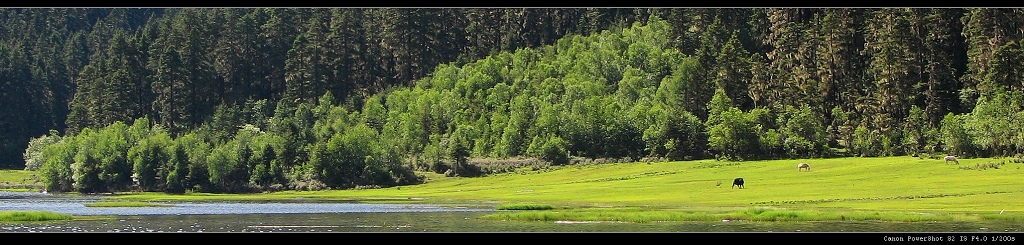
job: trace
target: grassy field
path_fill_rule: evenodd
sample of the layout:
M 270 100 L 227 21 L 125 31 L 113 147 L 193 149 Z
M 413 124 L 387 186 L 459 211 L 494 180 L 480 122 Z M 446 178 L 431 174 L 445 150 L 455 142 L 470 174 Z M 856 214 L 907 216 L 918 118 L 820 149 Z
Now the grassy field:
M 33 190 L 37 191 L 43 186 L 41 181 L 34 171 L 14 170 L 4 170 L 0 169 L 0 190 L 17 191 L 29 191 Z
M 703 220 L 710 219 L 817 220 L 872 219 L 912 221 L 917 220 L 952 220 L 997 219 L 1024 220 L 1024 171 L 1021 163 L 1010 163 L 1005 159 L 962 159 L 958 165 L 940 160 L 911 157 L 884 157 L 723 162 L 712 160 L 565 166 L 555 169 L 527 171 L 475 178 L 446 178 L 434 176 L 429 182 L 421 185 L 374 189 L 301 192 L 292 191 L 239 195 L 207 194 L 170 195 L 159 193 L 124 193 L 114 198 L 141 201 L 200 200 L 250 200 L 319 199 L 377 202 L 470 203 L 522 206 L 553 206 L 542 211 L 529 208 L 489 218 L 534 220 L 537 215 L 564 219 Z M 745 188 L 732 188 L 732 180 L 738 177 L 746 179 Z M 798 171 L 797 164 L 808 162 L 813 171 Z
M 45 211 L 0 211 L 0 221 L 12 221 L 16 222 L 21 221 L 42 221 L 65 220 L 69 220 L 74 219 L 72 215 L 58 213 Z
M 571 166 L 556 170 L 524 172 L 479 178 L 454 178 L 437 180 L 423 185 L 378 189 L 329 191 L 310 193 L 317 197 L 344 199 L 410 199 L 440 202 L 527 202 L 576 207 L 629 206 L 654 207 L 733 208 L 744 209 L 753 207 L 814 208 L 887 211 L 896 210 L 922 212 L 936 211 L 977 213 L 1024 212 L 1023 164 L 1008 163 L 986 169 L 972 168 L 987 163 L 1006 162 L 1000 159 L 965 159 L 958 165 L 937 160 L 908 157 L 888 157 L 884 158 L 855 158 L 722 162 L 712 160 L 654 163 L 641 163 Z M 742 176 L 746 181 L 744 190 L 731 187 L 732 179 Z M 809 162 L 813 171 L 798 172 L 797 163 Z M 285 192 L 266 196 L 296 194 Z
M 133 201 L 104 201 L 102 202 L 97 202 L 93 203 L 85 204 L 86 207 L 172 207 L 175 205 L 169 204 L 165 204 L 145 202 Z

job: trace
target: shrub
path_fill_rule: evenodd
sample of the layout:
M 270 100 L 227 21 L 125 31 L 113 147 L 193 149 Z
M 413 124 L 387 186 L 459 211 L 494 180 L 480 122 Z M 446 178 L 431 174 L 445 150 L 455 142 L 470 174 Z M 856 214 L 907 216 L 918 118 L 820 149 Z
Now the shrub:
M 44 148 L 50 145 L 60 142 L 62 138 L 56 130 L 50 130 L 48 135 L 43 135 L 37 138 L 30 139 L 28 146 L 23 154 L 24 159 L 26 163 L 25 170 L 38 170 L 43 164 L 44 159 L 41 155 Z

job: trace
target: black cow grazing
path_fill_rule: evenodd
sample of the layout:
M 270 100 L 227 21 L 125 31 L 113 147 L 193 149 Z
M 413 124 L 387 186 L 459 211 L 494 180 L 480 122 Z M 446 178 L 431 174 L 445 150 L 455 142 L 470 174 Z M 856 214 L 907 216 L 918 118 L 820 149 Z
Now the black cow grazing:
M 732 187 L 734 187 L 739 186 L 741 189 L 744 188 L 744 182 L 743 178 L 737 178 L 735 179 L 734 179 Z

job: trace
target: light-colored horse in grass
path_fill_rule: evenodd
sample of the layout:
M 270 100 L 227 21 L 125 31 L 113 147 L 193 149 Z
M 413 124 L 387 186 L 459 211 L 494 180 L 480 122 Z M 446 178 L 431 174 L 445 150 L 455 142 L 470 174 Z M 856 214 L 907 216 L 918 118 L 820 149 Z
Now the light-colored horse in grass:
M 944 157 L 945 163 L 954 162 L 958 165 L 959 164 L 958 159 L 957 157 L 950 155 L 948 155 Z

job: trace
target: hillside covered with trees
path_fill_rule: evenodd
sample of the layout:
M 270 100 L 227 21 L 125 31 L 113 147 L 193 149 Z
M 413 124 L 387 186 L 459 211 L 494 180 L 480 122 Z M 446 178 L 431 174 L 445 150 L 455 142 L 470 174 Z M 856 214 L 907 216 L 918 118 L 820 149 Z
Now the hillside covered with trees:
M 368 188 L 419 183 L 414 169 L 469 177 L 491 171 L 473 162 L 482 159 L 537 159 L 552 164 L 611 159 L 607 161 L 672 160 L 716 158 L 733 160 L 851 156 L 952 154 L 969 157 L 1016 155 L 1024 148 L 1024 71 L 1024 51 L 1017 41 L 1024 36 L 1024 10 L 1008 8 L 888 8 L 866 9 L 681 8 L 677 9 L 444 8 L 232 9 L 0 9 L 0 104 L 0 162 L 7 167 L 39 170 L 51 191 L 100 192 L 134 190 L 177 192 L 240 192 L 289 189 Z

